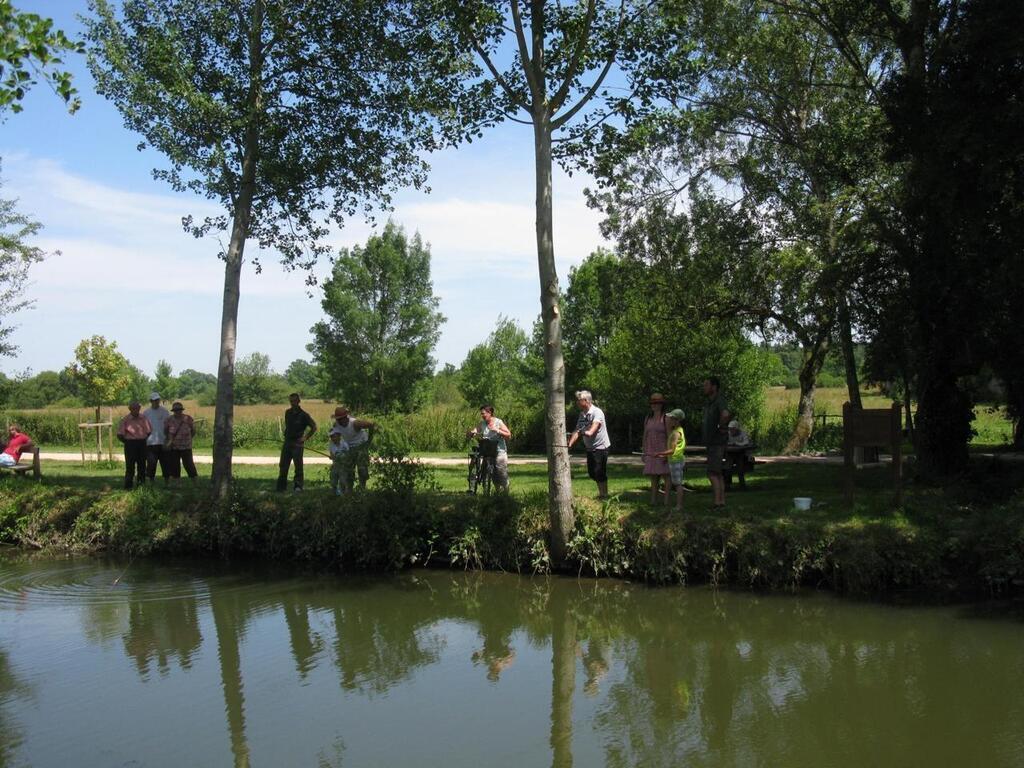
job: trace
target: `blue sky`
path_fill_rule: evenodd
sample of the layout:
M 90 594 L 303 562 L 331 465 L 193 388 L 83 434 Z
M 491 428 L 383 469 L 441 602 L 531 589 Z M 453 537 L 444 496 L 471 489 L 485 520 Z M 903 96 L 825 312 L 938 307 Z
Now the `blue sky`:
M 0 124 L 3 198 L 19 198 L 19 209 L 45 225 L 36 244 L 56 254 L 33 268 L 28 296 L 36 301 L 33 309 L 21 316 L 13 341 L 21 347 L 17 358 L 0 358 L 0 369 L 9 375 L 24 371 L 58 370 L 70 362 L 77 341 L 97 333 L 112 339 L 133 363 L 151 375 L 161 357 L 177 371 L 187 367 L 215 373 L 218 353 L 223 271 L 215 239 L 196 240 L 181 229 L 181 216 L 214 210 L 208 201 L 177 193 L 151 177 L 152 168 L 163 166 L 160 154 L 135 150 L 141 137 L 125 129 L 115 108 L 96 93 L 82 57 L 69 61 L 84 105 L 73 117 L 45 86 L 37 86 L 25 100 L 25 111 Z M 539 294 L 534 233 L 534 190 L 532 133 L 529 127 L 510 123 L 489 131 L 481 141 L 431 156 L 430 195 L 411 190 L 398 193 L 391 217 L 410 232 L 418 231 L 431 246 L 434 289 L 447 320 L 435 356 L 439 364 L 461 362 L 469 348 L 484 339 L 502 314 L 529 328 L 538 312 Z M 318 295 L 307 296 L 303 274 L 286 272 L 266 256 L 262 275 L 247 268 L 243 274 L 238 337 L 239 356 L 257 351 L 269 354 L 277 371 L 296 358 L 308 358 L 309 328 L 322 317 Z M 556 171 L 554 185 L 555 248 L 562 287 L 571 267 L 604 242 L 598 230 L 600 214 L 587 208 L 582 193 L 589 179 Z M 58 27 L 74 34 L 81 28 L 75 15 L 86 12 L 86 0 L 21 0 L 16 7 L 53 17 Z M 365 222 L 357 218 L 347 222 L 336 242 L 347 247 L 364 242 L 373 229 Z M 326 262 L 316 271 L 321 277 L 328 272 Z

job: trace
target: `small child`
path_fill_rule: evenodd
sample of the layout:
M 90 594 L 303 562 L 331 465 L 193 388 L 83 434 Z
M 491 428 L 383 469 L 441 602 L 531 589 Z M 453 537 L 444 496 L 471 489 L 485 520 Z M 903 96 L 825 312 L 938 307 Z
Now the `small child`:
M 685 449 L 686 443 L 684 433 L 681 425 L 685 414 L 679 409 L 675 409 L 666 414 L 667 427 L 669 432 L 667 450 L 658 453 L 655 455 L 667 457 L 668 462 L 671 485 L 675 487 L 676 499 L 675 511 L 683 512 Z M 666 494 L 665 503 L 667 507 L 670 500 L 670 494 Z
M 340 432 L 332 430 L 329 436 L 329 453 L 332 461 L 330 473 L 331 486 L 337 495 L 342 495 L 350 490 L 348 486 L 348 474 L 346 464 L 347 453 L 349 449 L 348 443 L 343 440 Z

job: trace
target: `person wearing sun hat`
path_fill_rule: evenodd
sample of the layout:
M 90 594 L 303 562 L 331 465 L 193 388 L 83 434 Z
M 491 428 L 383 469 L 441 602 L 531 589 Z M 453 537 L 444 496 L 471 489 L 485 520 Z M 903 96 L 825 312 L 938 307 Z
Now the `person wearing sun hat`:
M 166 485 L 169 480 L 169 475 L 167 463 L 167 456 L 164 449 L 165 432 L 164 425 L 170 415 L 169 411 L 161 405 L 161 395 L 154 390 L 149 396 L 151 406 L 143 411 L 143 416 L 149 421 L 151 430 L 146 442 L 147 464 L 146 471 L 147 479 L 151 482 L 155 482 L 156 468 L 159 462 L 161 473 Z
M 198 474 L 195 465 L 193 455 L 193 439 L 196 431 L 194 421 L 191 416 L 185 414 L 183 403 L 175 401 L 171 407 L 172 415 L 165 421 L 165 439 L 170 478 L 175 481 L 180 480 L 182 465 L 191 481 L 195 483 Z
M 665 396 L 658 392 L 653 392 L 649 399 L 650 411 L 644 422 L 642 453 L 643 459 L 643 475 L 650 477 L 650 504 L 657 504 L 659 490 L 663 484 L 666 495 L 669 489 L 669 469 L 667 460 L 663 454 L 667 446 L 667 430 L 665 410 Z

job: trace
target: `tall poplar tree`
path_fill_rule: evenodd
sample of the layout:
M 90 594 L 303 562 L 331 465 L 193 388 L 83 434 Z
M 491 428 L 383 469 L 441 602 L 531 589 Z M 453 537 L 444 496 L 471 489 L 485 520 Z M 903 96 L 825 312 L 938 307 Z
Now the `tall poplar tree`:
M 91 67 L 99 92 L 114 101 L 127 125 L 167 158 L 168 166 L 153 173 L 176 189 L 217 201 L 225 213 L 198 221 L 185 216 L 184 228 L 197 236 L 228 232 L 226 245 L 217 255 L 226 263 L 215 422 L 213 479 L 218 496 L 226 495 L 231 477 L 235 357 L 241 269 L 247 240 L 255 240 L 262 249 L 277 251 L 286 269 L 309 268 L 329 249 L 324 240 L 331 222 L 338 224 L 361 209 L 388 203 L 394 186 L 421 186 L 426 170 L 419 151 L 434 148 L 441 139 L 427 111 L 452 90 L 445 80 L 446 51 L 424 35 L 409 17 L 408 4 L 395 0 L 368 3 L 350 0 L 123 0 L 120 14 L 109 0 L 91 0 L 92 17 L 87 22 Z
M 468 101 L 490 108 L 493 119 L 507 119 L 530 126 L 533 132 L 536 191 L 536 234 L 545 371 L 545 431 L 547 448 L 552 556 L 557 564 L 564 559 L 567 541 L 574 525 L 569 457 L 566 442 L 565 373 L 561 334 L 560 292 L 553 245 L 552 178 L 555 134 L 566 140 L 561 158 L 572 164 L 569 148 L 586 147 L 601 125 L 613 117 L 627 118 L 649 103 L 651 82 L 659 76 L 672 83 L 674 75 L 666 67 L 680 59 L 662 55 L 676 44 L 671 30 L 662 25 L 650 2 L 635 0 L 580 0 L 574 3 L 556 0 L 460 1 L 448 3 L 448 22 L 476 54 L 483 71 L 483 78 L 467 87 Z

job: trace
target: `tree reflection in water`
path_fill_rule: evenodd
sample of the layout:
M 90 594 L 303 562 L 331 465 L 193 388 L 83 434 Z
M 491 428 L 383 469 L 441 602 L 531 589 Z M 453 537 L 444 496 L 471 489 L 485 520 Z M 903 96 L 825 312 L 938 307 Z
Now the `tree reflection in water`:
M 0 766 L 13 765 L 15 756 L 22 741 L 22 730 L 9 718 L 9 713 L 14 710 L 17 703 L 29 700 L 32 692 L 28 684 L 18 677 L 12 667 L 8 652 L 0 646 Z
M 919 610 L 912 621 L 894 621 L 893 610 L 796 598 L 722 594 L 701 590 L 651 589 L 619 583 L 550 578 L 523 579 L 495 574 L 420 572 L 392 579 L 354 578 L 289 581 L 284 589 L 251 588 L 247 580 L 213 578 L 166 601 L 129 598 L 128 611 L 99 611 L 91 637 L 107 637 L 111 626 L 122 626 L 124 650 L 143 679 L 155 668 L 164 677 L 174 662 L 186 672 L 202 643 L 202 606 L 207 596 L 216 639 L 228 733 L 235 766 L 249 765 L 242 647 L 253 615 L 274 616 L 286 632 L 298 681 L 310 679 L 320 659 L 330 659 L 343 696 L 373 697 L 414 681 L 417 671 L 444 660 L 497 687 L 512 679 L 529 685 L 538 706 L 550 705 L 548 744 L 553 767 L 573 766 L 575 745 L 600 746 L 606 766 L 670 766 L 760 763 L 769 755 L 779 764 L 819 764 L 824 756 L 848 755 L 850 763 L 901 764 L 941 761 L 976 765 L 978 744 L 993 744 L 988 754 L 1020 754 L 1024 658 L 1005 651 L 1010 665 L 977 681 L 978 664 L 950 665 L 950 659 L 982 659 L 991 653 L 979 634 L 942 632 L 949 615 Z M 454 661 L 446 655 L 446 622 L 470 626 L 479 638 Z M 348 733 L 325 736 L 319 760 L 340 763 Z M 19 692 L 0 653 L 0 691 L 5 701 Z M 550 651 L 550 680 L 537 678 L 537 666 L 519 660 Z M 11 728 L 4 727 L 0 756 L 11 751 Z M 574 725 L 574 707 L 594 714 Z M 938 731 L 948 746 L 932 744 Z

